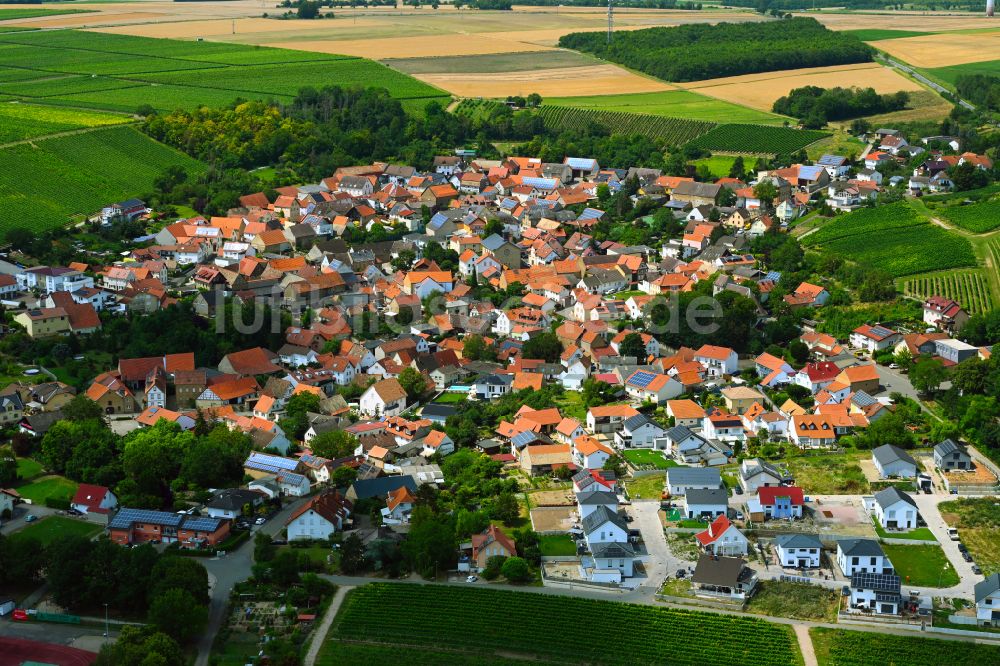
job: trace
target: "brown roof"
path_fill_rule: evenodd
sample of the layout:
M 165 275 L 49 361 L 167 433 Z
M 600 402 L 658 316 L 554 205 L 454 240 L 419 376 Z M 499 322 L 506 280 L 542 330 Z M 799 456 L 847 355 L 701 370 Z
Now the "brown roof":
M 352 507 L 352 503 L 340 495 L 337 490 L 324 492 L 314 497 L 308 502 L 297 509 L 289 518 L 286 525 L 305 513 L 311 510 L 332 523 L 336 523 L 340 519 L 345 518 Z
M 384 402 L 390 402 L 405 398 L 406 394 L 398 380 L 394 378 L 388 378 L 372 384 L 372 387 Z

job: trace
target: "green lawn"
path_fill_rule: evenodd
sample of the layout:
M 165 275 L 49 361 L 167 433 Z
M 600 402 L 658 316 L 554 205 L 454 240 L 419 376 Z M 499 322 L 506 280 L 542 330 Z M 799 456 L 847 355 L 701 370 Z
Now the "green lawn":
M 671 90 L 659 92 L 575 97 L 545 98 L 545 104 L 555 106 L 570 106 L 574 107 L 648 114 L 724 123 L 745 123 L 779 125 L 784 119 L 783 117 L 730 103 L 685 90 Z
M 706 166 L 715 178 L 724 178 L 729 176 L 730 170 L 736 158 L 735 156 L 713 155 L 712 156 L 698 159 L 689 163 L 696 168 L 700 166 Z M 744 159 L 745 168 L 750 169 L 756 161 L 756 157 L 745 156 Z
M 568 535 L 563 534 L 557 535 L 550 535 L 547 534 L 539 536 L 541 554 L 544 556 L 573 556 L 577 554 L 576 542 Z
M 32 537 L 39 540 L 45 546 L 61 537 L 71 535 L 78 535 L 86 537 L 91 537 L 102 531 L 101 526 L 81 519 L 75 519 L 61 516 L 53 515 L 41 519 L 28 525 L 15 533 L 19 537 Z
M 625 301 L 632 297 L 637 296 L 643 296 L 647 294 L 639 290 L 631 290 L 627 291 L 619 292 L 613 295 L 613 299 Z
M 559 408 L 562 416 L 575 419 L 582 424 L 586 423 L 587 408 L 584 404 L 582 394 L 576 391 L 565 391 L 561 396 L 555 399 L 555 406 Z
M 941 547 L 937 545 L 918 546 L 882 544 L 882 548 L 892 563 L 897 574 L 901 577 L 903 585 L 935 587 L 949 587 L 959 583 L 959 577 L 951 563 L 947 559 Z
M 44 469 L 40 463 L 30 458 L 17 458 L 17 476 L 22 482 L 31 480 L 40 475 Z
M 462 403 L 468 400 L 468 394 L 459 392 L 445 392 L 433 400 L 434 403 L 445 404 L 449 404 Z
M 812 456 L 797 456 L 786 459 L 787 466 L 798 486 L 803 488 L 807 494 L 863 494 L 869 492 L 869 484 L 858 462 L 863 454 L 853 453 L 844 454 L 824 454 Z
M 70 500 L 77 491 L 77 483 L 60 476 L 45 476 L 24 485 L 16 487 L 17 492 L 25 499 L 29 499 L 36 504 L 44 505 L 46 499 L 51 497 Z
M 747 607 L 748 612 L 771 616 L 808 620 L 834 622 L 836 618 L 840 596 L 837 591 L 809 584 L 777 581 L 762 581 Z
M 934 542 L 938 541 L 928 527 L 921 527 L 911 531 L 903 532 L 885 531 L 872 516 L 872 523 L 878 536 L 884 539 L 888 538 L 916 540 Z
M 660 499 L 665 486 L 665 475 L 659 474 L 652 474 L 647 476 L 625 480 L 625 486 L 631 499 Z
M 680 466 L 675 461 L 667 459 L 662 452 L 649 449 L 629 449 L 622 452 L 623 457 L 635 466 L 651 466 L 655 468 L 664 470 L 670 467 Z
M 703 529 L 708 527 L 708 523 L 704 521 L 691 519 L 687 519 L 679 521 L 679 527 L 686 528 Z

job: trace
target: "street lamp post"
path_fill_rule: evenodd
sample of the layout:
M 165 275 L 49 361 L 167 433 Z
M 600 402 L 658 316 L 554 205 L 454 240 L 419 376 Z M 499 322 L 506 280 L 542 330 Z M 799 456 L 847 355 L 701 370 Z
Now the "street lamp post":
M 109 638 L 109 627 L 108 612 L 108 608 L 109 604 L 105 602 L 104 604 L 105 612 L 105 625 L 104 638 Z

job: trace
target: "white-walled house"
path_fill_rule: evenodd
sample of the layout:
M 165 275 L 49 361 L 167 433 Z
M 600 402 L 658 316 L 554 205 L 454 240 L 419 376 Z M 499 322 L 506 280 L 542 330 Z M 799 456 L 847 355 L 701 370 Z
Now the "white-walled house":
M 694 353 L 694 361 L 698 362 L 705 368 L 707 376 L 712 377 L 735 374 L 738 370 L 738 354 L 731 348 L 708 345 L 704 345 Z
M 815 535 L 797 534 L 784 534 L 776 536 L 774 544 L 778 560 L 782 567 L 805 569 L 820 568 L 822 545 L 819 539 Z
M 667 492 L 673 496 L 684 496 L 690 489 L 717 489 L 722 487 L 721 472 L 715 468 L 683 467 L 672 467 L 666 471 L 666 484 Z
M 712 519 L 726 515 L 728 511 L 728 490 L 721 488 L 712 489 L 688 489 L 685 494 L 684 501 L 686 518 L 691 519 L 703 518 Z
M 917 527 L 918 517 L 918 510 L 915 502 L 910 496 L 895 487 L 891 486 L 874 494 L 872 500 L 865 500 L 876 519 L 883 529 L 905 531 L 912 530 Z
M 739 529 L 735 527 L 725 515 L 719 515 L 709 526 L 705 531 L 695 534 L 698 545 L 707 552 L 717 555 L 725 556 L 746 555 L 748 548 L 748 540 Z
M 860 572 L 852 575 L 850 589 L 850 609 L 856 612 L 865 609 L 880 615 L 898 615 L 901 600 L 900 592 L 901 584 L 900 576 L 893 574 L 873 574 Z
M 604 507 L 609 511 L 613 513 L 617 512 L 618 503 L 617 496 L 612 492 L 602 489 L 577 494 L 577 499 L 578 509 L 581 520 L 598 510 L 600 507 Z
M 977 623 L 981 626 L 1000 626 L 1000 573 L 994 573 L 975 585 L 974 589 L 977 614 Z
M 584 469 L 602 469 L 604 464 L 614 453 L 610 448 L 592 437 L 585 435 L 575 439 L 572 444 L 571 451 L 574 460 L 578 466 Z
M 319 494 L 304 504 L 290 516 L 286 524 L 287 536 L 289 541 L 300 539 L 326 539 L 336 531 L 343 529 L 344 520 L 349 516 L 352 503 L 343 498 L 335 489 Z
M 397 525 L 409 523 L 410 517 L 416 498 L 412 493 L 407 486 L 400 486 L 399 488 L 389 491 L 386 500 L 386 507 L 381 509 L 382 519 L 384 525 Z
M 666 430 L 654 421 L 644 414 L 638 414 L 624 421 L 621 429 L 614 436 L 616 445 L 620 448 L 646 448 L 653 447 L 656 440 L 664 437 Z
M 838 540 L 836 559 L 843 574 L 847 577 L 859 572 L 880 574 L 893 572 L 893 566 L 877 541 L 870 539 L 851 538 Z
M 915 478 L 918 470 L 918 462 L 905 451 L 895 446 L 886 444 L 872 450 L 872 461 L 882 479 L 894 477 L 899 478 Z
M 404 411 L 406 404 L 406 394 L 399 382 L 394 378 L 387 378 L 379 381 L 370 386 L 359 399 L 359 409 L 362 415 L 371 416 L 396 416 Z

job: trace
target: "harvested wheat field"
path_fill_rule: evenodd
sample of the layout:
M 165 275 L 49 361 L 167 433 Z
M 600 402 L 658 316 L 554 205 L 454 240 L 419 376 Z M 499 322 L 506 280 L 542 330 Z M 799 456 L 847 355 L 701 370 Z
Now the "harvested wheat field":
M 377 21 L 363 19 L 356 22 L 319 21 L 303 20 L 276 20 L 260 18 L 239 18 L 235 20 L 236 35 L 233 34 L 234 19 L 218 19 L 155 23 L 97 28 L 92 31 L 155 38 L 189 39 L 197 37 L 212 38 L 225 36 L 235 41 L 243 34 L 286 32 L 303 36 L 314 30 L 348 30 L 358 27 L 380 25 Z
M 134 23 L 143 24 L 150 21 L 172 20 L 171 15 L 149 12 L 129 12 L 125 13 L 96 12 L 87 14 L 44 16 L 2 22 L 4 26 L 43 28 L 76 28 L 93 26 Z M 119 5 L 110 5 L 116 7 Z
M 524 95 L 536 92 L 543 97 L 559 97 L 629 93 L 654 92 L 673 89 L 669 84 L 636 75 L 614 65 L 598 65 L 594 66 L 547 69 L 502 73 L 460 73 L 415 75 L 419 79 L 457 95 L 467 97 L 502 97 L 510 95 Z
M 993 32 L 958 34 L 944 34 L 930 35 L 872 42 L 871 45 L 917 67 L 932 68 L 994 60 L 1000 59 L 1000 31 Z
M 496 40 L 485 40 L 475 35 L 450 35 L 446 36 L 428 36 L 364 40 L 312 40 L 306 39 L 287 42 L 276 42 L 262 44 L 268 46 L 327 53 L 343 54 L 376 59 L 389 58 L 411 58 L 432 56 L 436 54 L 459 55 L 472 55 L 536 51 L 544 50 L 544 47 L 516 42 L 507 42 Z
M 867 11 L 856 13 L 792 12 L 796 15 L 812 17 L 833 30 L 851 30 L 875 28 L 890 28 L 894 30 L 904 30 L 928 32 L 977 29 L 990 27 L 990 21 L 983 16 L 972 14 L 955 14 L 916 12 L 900 12 L 894 11 L 881 13 L 876 11 Z
M 775 100 L 787 94 L 793 89 L 805 86 L 832 87 L 872 87 L 879 93 L 891 93 L 899 91 L 924 91 L 920 85 L 893 70 L 874 63 L 864 63 L 855 65 L 835 66 L 761 73 L 679 84 L 684 88 L 709 96 L 763 110 L 770 111 Z

